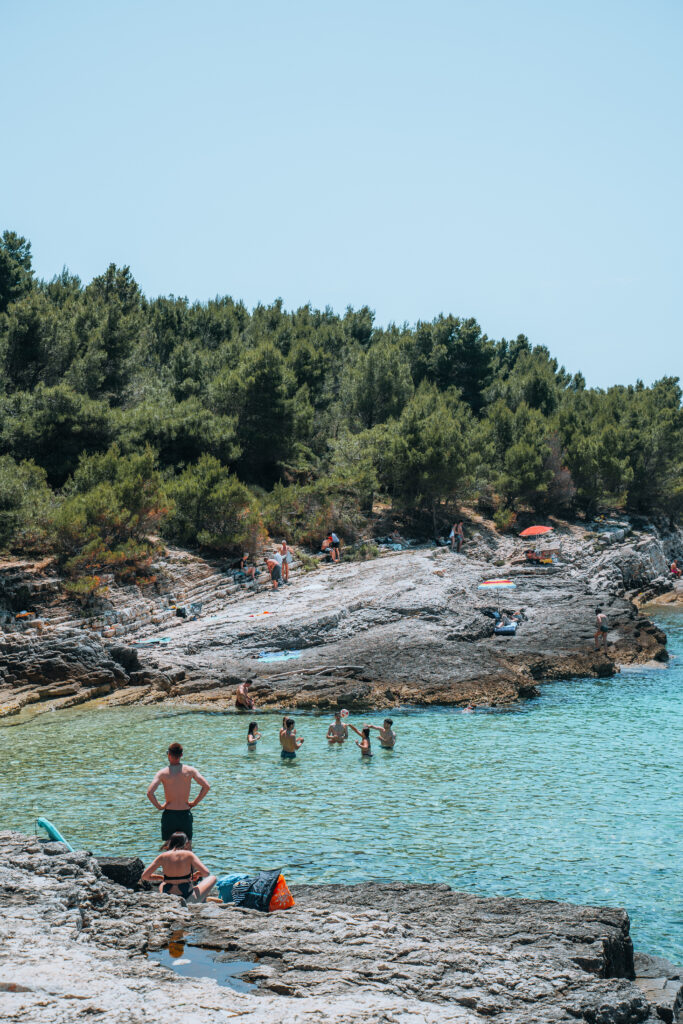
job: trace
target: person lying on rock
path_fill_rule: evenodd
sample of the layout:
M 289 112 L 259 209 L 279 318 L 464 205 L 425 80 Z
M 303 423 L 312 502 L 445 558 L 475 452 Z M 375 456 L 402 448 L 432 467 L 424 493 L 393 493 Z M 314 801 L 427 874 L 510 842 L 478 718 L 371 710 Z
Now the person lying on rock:
M 330 725 L 328 729 L 326 738 L 330 744 L 343 744 L 348 737 L 348 730 L 346 725 L 342 722 L 341 711 L 336 711 L 334 715 L 334 721 Z
M 161 822 L 161 832 L 162 842 L 166 842 L 175 831 L 182 830 L 191 841 L 193 833 L 193 819 L 192 810 L 209 792 L 210 786 L 196 768 L 182 764 L 183 747 L 178 743 L 172 743 L 169 747 L 167 753 L 169 765 L 157 773 L 147 791 L 147 797 L 157 809 L 162 811 Z M 194 800 L 190 801 L 191 786 L 193 779 L 200 787 L 200 791 Z M 165 803 L 161 805 L 157 799 L 155 793 L 160 784 L 164 788 Z
M 239 684 L 236 691 L 235 698 L 235 705 L 237 709 L 246 710 L 253 710 L 255 706 L 255 702 L 253 698 L 249 693 L 249 688 L 252 686 L 251 681 L 247 680 Z
M 295 724 L 293 718 L 286 718 L 280 731 L 281 755 L 281 759 L 286 760 L 294 760 L 298 751 L 305 739 L 296 737 Z
M 362 731 L 357 728 L 349 722 L 349 727 L 361 737 L 361 742 L 355 741 L 361 752 L 361 755 L 365 757 L 371 757 L 372 755 L 370 739 L 370 731 L 371 727 L 367 725 L 363 727 Z
M 608 631 L 607 618 L 601 607 L 596 607 L 596 631 L 594 635 L 595 650 L 599 649 L 600 638 L 602 638 L 603 646 L 605 653 L 607 650 L 607 635 Z
M 202 862 L 190 849 L 188 836 L 182 831 L 176 831 L 169 837 L 167 850 L 159 854 L 151 864 L 146 868 L 141 877 L 141 881 L 159 882 L 159 891 L 168 894 L 178 895 L 187 900 L 203 902 L 216 881 L 216 876 L 212 875 Z
M 248 564 L 250 555 L 247 551 L 243 555 L 239 562 L 239 572 L 248 580 L 252 580 L 253 582 L 256 572 L 256 566 Z
M 380 745 L 385 749 L 393 749 L 396 741 L 396 733 L 392 730 L 393 720 L 389 718 L 385 718 L 382 727 L 374 726 L 369 726 L 369 728 L 378 731 L 379 735 Z

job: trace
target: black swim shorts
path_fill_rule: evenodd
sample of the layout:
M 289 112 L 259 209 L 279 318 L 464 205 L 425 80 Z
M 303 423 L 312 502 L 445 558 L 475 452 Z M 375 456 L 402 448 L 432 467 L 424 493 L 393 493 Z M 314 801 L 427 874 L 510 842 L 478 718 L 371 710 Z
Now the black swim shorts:
M 281 572 L 281 566 L 276 563 L 271 571 L 271 579 L 274 581 L 280 581 L 282 573 Z
M 174 832 L 180 831 L 185 833 L 190 841 L 192 839 L 193 831 L 193 816 L 191 810 L 163 810 L 161 818 L 161 830 L 162 842 L 166 842 Z

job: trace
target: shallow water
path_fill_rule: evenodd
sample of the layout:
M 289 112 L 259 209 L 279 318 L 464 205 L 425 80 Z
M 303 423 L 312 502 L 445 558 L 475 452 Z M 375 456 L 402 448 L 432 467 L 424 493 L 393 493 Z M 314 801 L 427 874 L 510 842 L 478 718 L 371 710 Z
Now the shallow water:
M 183 932 L 176 932 L 165 949 L 148 953 L 148 959 L 171 969 L 181 976 L 195 978 L 214 978 L 219 985 L 243 992 L 250 991 L 256 988 L 255 984 L 243 980 L 241 976 L 259 965 L 250 961 L 229 961 L 220 958 L 226 954 L 192 944 L 192 936 L 186 938 Z
M 81 709 L 42 715 L 19 725 L 7 719 L 0 730 L 4 771 L 0 780 L 0 826 L 32 831 L 38 815 L 49 817 L 72 843 L 101 854 L 137 854 L 150 859 L 159 847 L 159 817 L 144 795 L 170 741 L 183 742 L 187 761 L 198 766 L 214 786 L 195 814 L 195 850 L 213 871 L 282 867 L 289 881 L 307 882 L 403 879 L 446 882 L 456 888 L 488 895 L 522 895 L 628 907 L 635 947 L 683 962 L 683 903 L 679 876 L 683 857 L 683 745 L 683 616 L 673 612 L 657 616 L 669 635 L 672 664 L 667 670 L 630 670 L 610 680 L 578 680 L 544 686 L 541 697 L 510 711 L 466 713 L 445 709 L 397 710 L 392 714 L 399 741 L 394 752 L 382 751 L 375 740 L 372 760 L 362 760 L 353 742 L 330 750 L 324 738 L 329 718 L 297 714 L 297 728 L 306 741 L 296 762 L 279 761 L 278 715 L 258 715 L 263 740 L 255 753 L 246 752 L 247 717 L 154 708 Z M 360 726 L 365 717 L 379 725 L 381 714 L 353 719 Z

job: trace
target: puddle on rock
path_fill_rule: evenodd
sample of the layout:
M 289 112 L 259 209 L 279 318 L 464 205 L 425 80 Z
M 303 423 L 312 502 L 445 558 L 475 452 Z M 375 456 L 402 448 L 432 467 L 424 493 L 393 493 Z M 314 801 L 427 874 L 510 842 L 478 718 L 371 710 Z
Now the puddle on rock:
M 241 961 L 226 961 L 218 959 L 225 954 L 219 950 L 209 949 L 192 944 L 191 936 L 186 937 L 184 932 L 174 932 L 166 949 L 148 952 L 148 959 L 171 969 L 181 976 L 195 978 L 213 978 L 219 985 L 243 992 L 254 990 L 257 985 L 242 980 L 240 976 L 258 966 L 255 962 Z

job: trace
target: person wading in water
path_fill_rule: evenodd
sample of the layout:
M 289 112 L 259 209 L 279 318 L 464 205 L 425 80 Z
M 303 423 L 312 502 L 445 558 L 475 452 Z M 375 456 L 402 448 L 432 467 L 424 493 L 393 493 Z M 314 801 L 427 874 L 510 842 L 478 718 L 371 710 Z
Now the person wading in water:
M 190 842 L 193 838 L 193 819 L 192 810 L 209 792 L 210 786 L 196 768 L 182 764 L 183 747 L 178 743 L 172 743 L 167 750 L 169 765 L 157 773 L 147 791 L 147 797 L 156 808 L 162 811 L 161 822 L 161 832 L 162 842 L 167 842 L 174 833 L 179 831 L 185 833 Z M 201 788 L 194 800 L 189 799 L 193 779 Z M 159 803 L 155 794 L 160 784 L 163 786 L 165 801 L 163 805 Z

